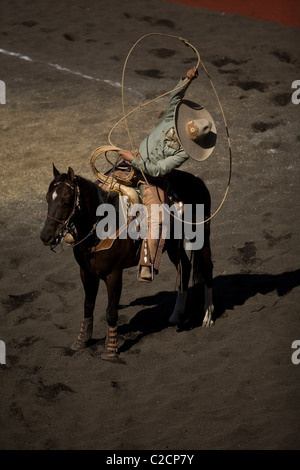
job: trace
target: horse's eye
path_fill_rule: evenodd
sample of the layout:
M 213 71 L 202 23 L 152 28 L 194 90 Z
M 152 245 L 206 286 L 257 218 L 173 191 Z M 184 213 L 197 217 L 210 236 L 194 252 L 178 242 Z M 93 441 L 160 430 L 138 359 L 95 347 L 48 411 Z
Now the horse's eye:
M 71 203 L 69 202 L 64 202 L 63 205 L 65 207 L 69 207 L 67 208 L 71 207 Z

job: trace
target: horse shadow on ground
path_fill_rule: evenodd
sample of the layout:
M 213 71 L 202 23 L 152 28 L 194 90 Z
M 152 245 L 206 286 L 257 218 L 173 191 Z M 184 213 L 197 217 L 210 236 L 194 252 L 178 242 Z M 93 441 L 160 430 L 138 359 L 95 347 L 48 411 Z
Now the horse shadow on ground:
M 279 298 L 288 294 L 291 290 L 300 285 L 300 269 L 275 275 L 267 274 L 257 274 L 245 273 L 217 276 L 214 280 L 213 294 L 214 308 L 214 322 L 229 310 L 234 310 L 235 306 L 243 305 L 248 299 L 258 294 L 265 295 L 276 290 Z M 128 305 L 121 305 L 120 309 L 138 305 L 143 306 L 143 309 L 136 314 L 129 322 L 118 327 L 118 333 L 126 339 L 119 349 L 121 353 L 129 350 L 144 337 L 162 330 L 170 326 L 168 319 L 172 313 L 176 298 L 176 292 L 163 291 L 151 296 L 146 296 L 137 298 Z M 204 316 L 204 287 L 197 285 L 189 288 L 187 306 L 185 315 L 181 324 L 177 327 L 177 331 L 189 330 L 201 326 Z M 261 307 L 257 311 L 261 310 L 266 306 L 262 303 Z

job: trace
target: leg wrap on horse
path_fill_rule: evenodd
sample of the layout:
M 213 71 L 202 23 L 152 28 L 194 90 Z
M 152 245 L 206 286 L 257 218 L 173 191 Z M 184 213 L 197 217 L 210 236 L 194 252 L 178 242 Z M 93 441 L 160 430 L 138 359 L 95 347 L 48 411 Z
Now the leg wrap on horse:
M 71 348 L 74 350 L 79 350 L 84 348 L 87 346 L 87 342 L 91 339 L 93 330 L 93 317 L 88 317 L 90 318 L 86 318 L 82 319 L 80 330 L 78 337 L 72 345 Z
M 104 359 L 112 359 L 118 357 L 119 357 L 118 348 L 117 327 L 108 327 L 105 343 L 105 351 L 102 355 L 103 360 Z

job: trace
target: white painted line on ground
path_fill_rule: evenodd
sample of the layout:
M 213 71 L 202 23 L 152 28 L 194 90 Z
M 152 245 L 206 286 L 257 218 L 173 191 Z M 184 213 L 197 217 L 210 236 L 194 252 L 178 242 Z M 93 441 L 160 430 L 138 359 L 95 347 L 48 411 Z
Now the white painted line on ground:
M 66 67 L 62 66 L 58 64 L 50 63 L 47 64 L 47 65 L 56 69 L 62 71 L 72 74 L 77 75 L 90 80 L 95 80 L 99 82 L 106 83 L 112 86 L 120 88 L 121 86 L 121 84 L 117 82 L 113 82 L 109 80 L 99 79 L 99 78 L 84 74 L 80 72 L 76 71 L 74 71 Z
M 86 79 L 93 80 L 103 83 L 105 83 L 109 85 L 114 87 L 121 88 L 121 84 L 120 83 L 111 81 L 106 79 L 102 79 L 88 75 L 82 73 L 78 71 L 74 71 L 66 67 L 53 63 L 48 63 L 47 65 L 57 70 L 69 73 L 75 75 L 79 76 Z M 22 60 L 31 62 L 35 62 L 33 59 L 25 55 L 15 52 L 5 50 L 0 48 L 0 53 L 10 56 L 16 57 Z
M 33 61 L 30 57 L 23 55 L 19 53 L 7 51 L 3 49 L 0 48 L 0 53 L 2 53 L 6 55 L 18 57 L 19 58 L 26 61 L 30 61 L 33 62 Z

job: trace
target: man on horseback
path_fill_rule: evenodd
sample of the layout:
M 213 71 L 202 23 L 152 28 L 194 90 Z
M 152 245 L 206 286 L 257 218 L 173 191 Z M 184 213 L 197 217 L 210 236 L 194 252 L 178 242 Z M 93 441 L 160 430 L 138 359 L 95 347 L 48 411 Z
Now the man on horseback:
M 198 161 L 204 160 L 212 153 L 216 139 L 216 127 L 210 114 L 199 105 L 183 99 L 189 85 L 198 75 L 197 67 L 193 67 L 187 71 L 186 76 L 180 80 L 170 97 L 168 108 L 164 119 L 142 142 L 135 156 L 130 150 L 120 150 L 118 154 L 136 170 L 138 176 L 137 180 L 141 191 L 143 202 L 148 212 L 148 239 L 144 239 L 141 251 L 139 280 L 149 282 L 153 279 L 153 266 L 159 242 L 159 238 L 152 233 L 158 233 L 161 223 L 161 215 L 152 209 L 165 202 L 165 197 L 162 184 L 164 177 L 174 169 L 178 168 L 190 157 Z
M 152 237 L 153 226 L 160 230 L 161 212 L 152 211 L 152 207 L 164 203 L 164 178 L 178 192 L 184 203 L 203 204 L 206 211 L 203 248 L 193 251 L 191 261 L 187 263 L 185 246 L 171 243 L 168 247 L 168 255 L 180 274 L 179 284 L 175 306 L 169 320 L 170 324 L 180 324 L 184 316 L 189 283 L 192 272 L 194 283 L 205 286 L 204 318 L 202 326 L 210 326 L 214 324 L 212 294 L 213 270 L 209 240 L 210 194 L 202 180 L 186 172 L 174 172 L 166 178 L 172 170 L 179 167 L 190 157 L 197 161 L 205 160 L 213 151 L 216 140 L 216 129 L 211 115 L 201 106 L 183 99 L 190 82 L 198 76 L 196 67 L 190 69 L 171 94 L 169 104 L 165 118 L 140 145 L 139 151 L 135 154 L 128 150 L 119 150 L 119 155 L 135 169 L 134 181 L 138 182 L 149 217 L 148 224 L 148 239 L 144 239 L 141 251 L 139 280 L 148 282 L 152 280 L 154 269 L 158 269 L 158 263 L 161 246 L 157 237 Z M 72 346 L 73 351 L 87 347 L 92 336 L 94 310 L 100 278 L 106 283 L 108 298 L 106 317 L 108 328 L 103 358 L 112 360 L 119 356 L 117 336 L 118 309 L 122 288 L 122 276 L 123 270 L 136 264 L 138 254 L 133 242 L 128 238 L 117 237 L 109 250 L 97 250 L 95 228 L 98 223 L 96 210 L 106 202 L 114 207 L 120 200 L 114 192 L 107 191 L 105 183 L 100 186 L 75 174 L 71 167 L 67 173 L 61 173 L 53 166 L 54 179 L 50 185 L 47 193 L 48 211 L 41 238 L 44 243 L 54 249 L 70 229 L 74 235 L 73 252 L 80 269 L 81 280 L 85 291 L 84 312 L 79 335 Z M 172 242 L 176 239 L 174 235 L 170 237 Z

